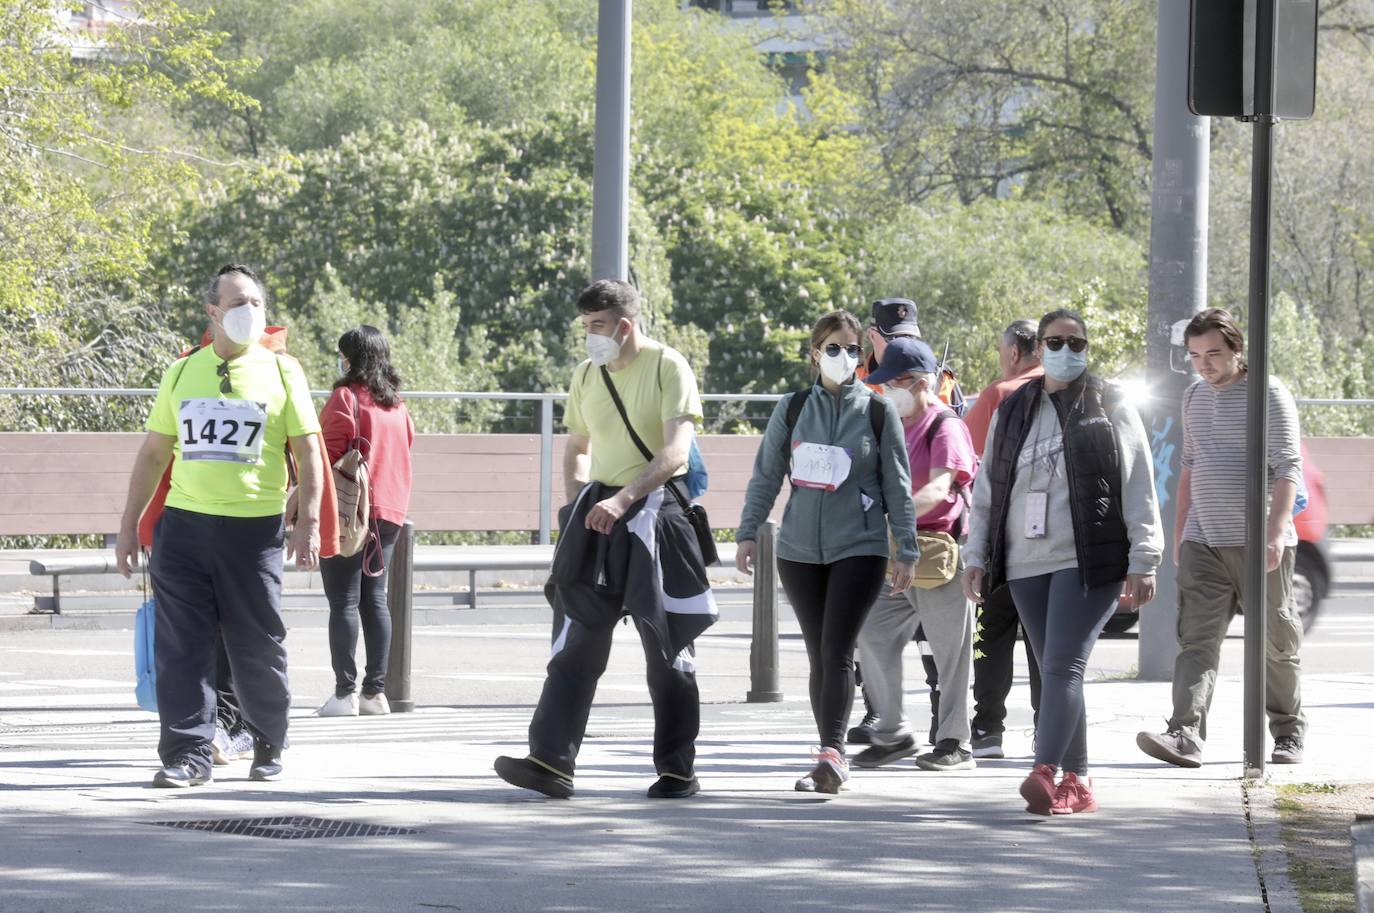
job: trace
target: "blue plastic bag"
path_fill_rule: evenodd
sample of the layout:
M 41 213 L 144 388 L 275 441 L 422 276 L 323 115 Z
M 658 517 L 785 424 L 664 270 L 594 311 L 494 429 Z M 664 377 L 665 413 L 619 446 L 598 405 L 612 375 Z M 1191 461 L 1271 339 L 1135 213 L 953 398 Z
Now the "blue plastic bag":
M 1309 495 L 1304 476 L 1299 479 L 1295 495 L 1294 505 L 1292 511 L 1292 516 L 1296 517 L 1306 509 L 1309 503 Z
M 134 646 L 136 681 L 135 695 L 139 708 L 156 713 L 158 709 L 156 690 L 156 674 L 154 658 L 155 606 L 154 598 L 148 597 L 136 612 Z
M 689 497 L 694 501 L 707 491 L 709 484 L 709 476 L 694 434 L 689 452 L 686 481 Z

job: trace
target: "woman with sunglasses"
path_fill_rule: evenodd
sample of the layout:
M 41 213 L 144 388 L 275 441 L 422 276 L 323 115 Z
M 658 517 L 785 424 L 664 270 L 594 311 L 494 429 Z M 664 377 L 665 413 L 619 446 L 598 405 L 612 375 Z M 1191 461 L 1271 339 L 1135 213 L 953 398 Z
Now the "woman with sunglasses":
M 990 424 L 981 470 L 975 482 L 964 581 L 966 595 L 977 602 L 1006 581 L 1040 667 L 1042 688 L 1034 767 L 1019 789 L 1029 812 L 1042 815 L 1092 812 L 1098 808 L 1087 773 L 1086 719 L 1082 678 L 1093 646 L 1124 592 L 1138 608 L 1153 599 L 1163 543 L 1148 441 L 1139 416 L 1112 385 L 1087 372 L 1087 332 L 1083 318 L 1069 310 L 1055 310 L 1040 319 L 1036 340 L 1046 376 L 1029 381 L 1003 401 Z
M 841 310 L 821 316 L 812 330 L 808 359 L 820 375 L 809 389 L 784 396 L 774 409 L 756 458 L 737 534 L 737 566 L 742 573 L 752 574 L 758 527 L 767 519 L 784 479 L 790 476 L 791 490 L 777 539 L 776 553 L 779 577 L 801 627 L 810 665 L 810 699 L 819 739 L 812 770 L 796 782 L 796 790 L 836 793 L 849 777 L 844 738 L 854 695 L 854 649 L 864 620 L 884 585 L 889 552 L 889 533 L 895 544 L 891 591 L 901 594 L 911 582 L 917 553 L 909 468 L 901 421 L 892 404 L 856 379 L 861 325 L 851 313 Z

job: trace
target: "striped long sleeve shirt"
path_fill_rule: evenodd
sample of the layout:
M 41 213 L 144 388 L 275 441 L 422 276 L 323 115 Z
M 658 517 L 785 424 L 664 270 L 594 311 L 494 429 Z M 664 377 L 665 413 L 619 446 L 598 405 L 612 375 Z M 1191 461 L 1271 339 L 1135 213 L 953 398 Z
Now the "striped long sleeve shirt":
M 1182 538 L 1215 548 L 1245 546 L 1245 496 L 1247 452 L 1247 402 L 1248 378 L 1243 376 L 1234 383 L 1219 390 L 1202 379 L 1192 384 L 1183 395 L 1183 447 L 1181 467 L 1191 471 L 1191 505 Z M 1290 479 L 1301 486 L 1302 469 L 1298 418 L 1295 401 L 1283 382 L 1271 377 L 1268 400 L 1268 491 L 1271 498 L 1275 479 Z M 1286 545 L 1297 545 L 1296 531 L 1290 521 L 1284 540 Z

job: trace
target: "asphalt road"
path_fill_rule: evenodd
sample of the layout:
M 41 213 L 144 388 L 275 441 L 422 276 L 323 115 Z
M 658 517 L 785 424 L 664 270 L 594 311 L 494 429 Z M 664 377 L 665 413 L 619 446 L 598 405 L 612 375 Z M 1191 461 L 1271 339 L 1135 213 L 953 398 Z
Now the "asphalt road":
M 469 624 L 416 626 L 413 643 L 412 694 L 418 705 L 531 707 L 538 698 L 549 631 L 535 592 L 510 593 L 489 602 L 491 609 L 464 614 Z M 132 636 L 128 630 L 45 630 L 0 632 L 0 714 L 31 709 L 132 707 Z M 1304 670 L 1313 674 L 1367 673 L 1374 663 L 1374 595 L 1362 594 L 1329 598 L 1303 649 Z M 749 687 L 749 652 L 748 593 L 725 593 L 724 619 L 698 642 L 698 665 L 703 701 L 720 703 L 741 701 Z M 297 711 L 319 705 L 330 692 L 332 681 L 325 628 L 317 624 L 292 628 L 288 636 L 291 678 Z M 598 702 L 647 703 L 642 656 L 632 627 L 620 626 L 608 671 L 600 686 Z M 1089 665 L 1089 679 L 1104 680 L 1133 677 L 1137 661 L 1137 638 L 1130 634 L 1099 641 Z M 796 626 L 786 605 L 782 606 L 781 687 L 790 698 L 805 695 L 806 659 Z M 1237 618 L 1223 650 L 1222 676 L 1241 675 L 1241 621 Z M 925 688 L 914 649 L 908 651 L 907 687 L 913 711 L 924 703 L 915 699 Z M 1011 724 L 1029 726 L 1029 712 L 1012 707 Z M 1024 682 L 1023 658 L 1018 654 L 1018 680 Z

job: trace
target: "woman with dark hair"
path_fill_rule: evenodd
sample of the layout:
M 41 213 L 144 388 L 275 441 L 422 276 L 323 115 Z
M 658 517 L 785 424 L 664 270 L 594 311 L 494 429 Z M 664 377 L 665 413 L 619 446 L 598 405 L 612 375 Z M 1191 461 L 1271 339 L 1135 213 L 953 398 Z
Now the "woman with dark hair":
M 379 715 L 391 712 L 384 691 L 392 628 L 387 601 L 387 565 L 408 510 L 411 485 L 411 450 L 415 428 L 399 393 L 401 378 L 391 363 L 388 342 L 377 328 L 363 324 L 344 333 L 338 343 L 340 375 L 320 417 L 330 465 L 363 440 L 369 478 L 369 542 L 359 553 L 322 560 L 321 577 L 330 608 L 329 643 L 336 682 L 334 694 L 318 709 L 321 716 Z M 359 694 L 354 656 L 361 622 L 365 645 L 365 672 Z
M 1153 599 L 1163 543 L 1148 440 L 1139 416 L 1112 385 L 1087 372 L 1087 328 L 1082 318 L 1070 310 L 1056 310 L 1043 316 L 1037 328 L 1037 346 L 1045 377 L 1031 379 L 1003 400 L 990 424 L 981 470 L 976 479 L 965 559 L 964 587 L 967 597 L 978 602 L 1006 582 L 1039 666 L 1042 683 L 1034 767 L 1019 789 L 1029 812 L 1042 815 L 1092 812 L 1098 808 L 1087 773 L 1086 717 L 1083 699 L 1083 676 L 1091 650 L 1125 589 L 1138 608 Z
M 800 624 L 810 664 L 810 697 L 819 737 L 814 768 L 795 783 L 798 790 L 836 793 L 849 777 L 844 738 L 854 696 L 854 652 L 859 632 L 883 585 L 887 572 L 890 534 L 896 544 L 891 590 L 901 594 L 911 582 L 917 553 L 916 526 L 907 451 L 900 418 L 892 404 L 854 377 L 860 354 L 860 326 L 854 315 L 842 310 L 823 315 L 813 328 L 808 358 L 819 376 L 808 389 L 784 396 L 773 412 L 757 455 L 738 531 L 737 568 L 752 574 L 758 527 L 767 519 L 785 477 L 792 487 L 777 539 L 776 552 L 779 577 Z

